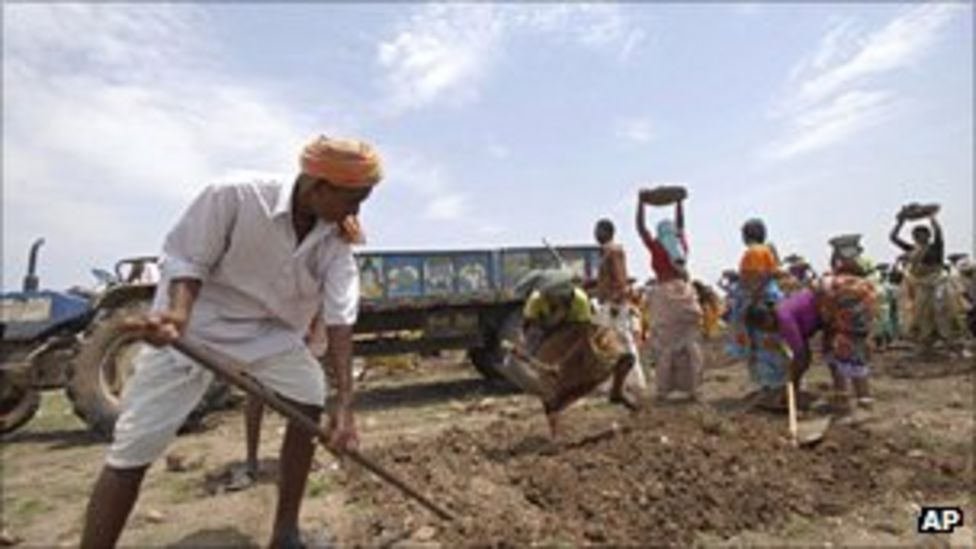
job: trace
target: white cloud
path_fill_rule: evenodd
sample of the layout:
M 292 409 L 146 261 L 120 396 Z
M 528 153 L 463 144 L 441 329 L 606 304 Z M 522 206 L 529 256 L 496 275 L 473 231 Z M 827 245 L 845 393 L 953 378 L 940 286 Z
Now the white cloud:
M 640 117 L 618 122 L 617 127 L 617 135 L 626 140 L 639 144 L 644 144 L 650 142 L 654 137 L 654 131 L 650 120 L 645 117 Z
M 567 39 L 571 42 L 593 49 L 602 50 L 616 55 L 619 60 L 626 60 L 635 47 L 647 38 L 646 31 L 632 23 L 631 18 L 625 6 L 608 3 L 580 4 L 509 6 L 501 8 L 503 16 L 508 18 L 510 26 L 517 32 L 525 32 L 541 34 Z
M 897 105 L 892 93 L 880 91 L 861 91 L 855 90 L 833 98 L 830 102 L 799 113 L 793 121 L 793 131 L 789 139 L 772 144 L 765 152 L 766 157 L 776 159 L 784 159 L 815 150 L 840 142 L 859 131 L 882 123 L 891 117 Z
M 263 169 L 293 164 L 298 144 L 308 136 L 297 115 L 244 83 L 222 80 L 200 53 L 216 51 L 202 40 L 203 31 L 194 27 L 206 21 L 192 6 L 173 9 L 160 6 L 14 5 L 5 50 L 5 127 L 11 140 L 45 148 L 63 162 L 63 171 L 97 173 L 105 185 L 119 184 L 155 195 L 183 197 L 193 193 L 202 182 L 229 169 Z M 37 33 L 43 29 L 72 39 L 61 39 Z
M 418 202 L 424 219 L 443 221 L 456 220 L 466 213 L 467 195 L 456 190 L 446 167 L 427 158 L 416 152 L 393 146 L 383 147 L 390 187 L 397 192 L 407 191 L 405 195 Z
M 425 218 L 432 220 L 452 220 L 461 217 L 465 209 L 465 199 L 463 195 L 455 193 L 444 196 L 435 197 L 428 205 L 424 213 Z
M 877 31 L 866 33 L 856 28 L 852 20 L 836 21 L 822 39 L 818 49 L 800 61 L 792 70 L 787 80 L 785 94 L 770 112 L 771 119 L 784 121 L 787 127 L 784 135 L 761 151 L 766 158 L 785 159 L 842 142 L 862 130 L 879 124 L 891 118 L 900 102 L 893 90 L 880 88 L 877 77 L 913 66 L 937 43 L 940 31 L 962 8 L 956 4 L 925 4 L 906 9 Z
M 48 258 L 66 278 L 92 260 L 111 261 L 123 250 L 151 254 L 186 200 L 207 183 L 258 170 L 287 171 L 295 166 L 297 149 L 314 131 L 332 131 L 314 125 L 291 105 L 266 94 L 254 83 L 222 76 L 222 51 L 210 41 L 208 13 L 193 5 L 21 4 L 4 6 L 4 167 L 4 265 L 19 264 L 25 245 L 39 233 L 47 236 L 50 249 L 70 242 L 69 252 Z M 152 211 L 159 215 L 129 220 L 135 211 Z M 5 284 L 19 274 L 6 269 Z
M 581 43 L 594 48 L 615 51 L 619 60 L 624 61 L 628 59 L 635 48 L 648 37 L 644 30 L 632 26 L 623 10 L 616 6 L 609 4 L 579 5 L 575 20 L 571 15 L 564 27 L 576 32 L 579 36 Z
M 476 97 L 475 90 L 497 52 L 502 23 L 493 14 L 492 6 L 484 4 L 462 6 L 431 5 L 414 14 L 395 37 L 379 44 L 378 61 L 387 72 L 387 80 L 392 95 L 391 106 L 396 112 L 424 106 L 438 98 L 451 94 L 460 102 Z
M 838 39 L 846 29 L 842 25 L 826 36 L 821 46 L 821 53 L 816 59 L 823 59 L 822 64 L 811 67 L 818 73 L 813 75 L 801 85 L 797 100 L 814 102 L 836 93 L 846 85 L 857 81 L 865 77 L 906 67 L 918 61 L 935 43 L 940 29 L 959 12 L 961 6 L 950 4 L 925 4 L 908 10 L 888 23 L 884 28 L 858 41 L 859 47 L 844 62 L 831 66 L 827 66 L 828 54 L 833 54 L 838 48 Z
M 463 188 L 450 165 L 413 148 L 380 142 L 376 145 L 384 152 L 386 178 L 362 214 L 371 243 L 386 249 L 423 248 L 452 246 L 469 247 L 476 241 L 480 247 L 501 244 L 500 239 L 507 231 L 508 223 L 495 216 L 505 217 L 508 212 L 498 212 L 472 205 L 490 203 L 483 194 L 495 191 L 489 187 L 478 188 L 469 184 Z
M 507 38 L 519 33 L 543 34 L 562 38 L 567 37 L 575 43 L 587 48 L 613 52 L 621 62 L 627 60 L 646 37 L 646 32 L 630 23 L 621 6 L 606 4 L 590 4 L 523 6 L 476 4 L 428 4 L 419 8 L 405 21 L 398 25 L 393 36 L 380 42 L 377 51 L 377 62 L 384 73 L 383 77 L 389 98 L 389 113 L 397 114 L 443 101 L 454 106 L 477 100 L 479 87 L 488 76 L 493 65 L 504 55 Z

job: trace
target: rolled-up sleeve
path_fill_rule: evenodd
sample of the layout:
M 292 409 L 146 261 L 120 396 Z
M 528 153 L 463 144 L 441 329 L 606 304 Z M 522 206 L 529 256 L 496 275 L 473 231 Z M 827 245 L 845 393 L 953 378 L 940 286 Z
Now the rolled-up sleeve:
M 166 237 L 163 249 L 162 275 L 168 279 L 189 278 L 204 280 L 208 278 L 213 268 L 220 260 L 227 248 L 230 234 L 238 209 L 238 199 L 234 187 L 226 185 L 213 185 L 206 188 L 193 202 Z
M 322 270 L 323 297 L 322 318 L 327 326 L 354 326 L 358 316 L 360 287 L 358 268 L 352 249 L 348 244 L 342 243 L 336 251 L 326 260 Z

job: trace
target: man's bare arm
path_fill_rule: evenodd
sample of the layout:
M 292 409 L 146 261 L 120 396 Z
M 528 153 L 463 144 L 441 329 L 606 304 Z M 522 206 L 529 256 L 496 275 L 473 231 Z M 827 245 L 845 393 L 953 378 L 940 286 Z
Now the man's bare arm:
M 351 366 L 353 349 L 352 326 L 329 326 L 326 328 L 328 345 L 325 362 L 327 378 L 336 390 L 337 405 L 342 406 L 351 404 L 352 394 L 352 383 Z
M 202 284 L 200 280 L 189 278 L 178 278 L 171 281 L 168 288 L 169 302 L 169 307 L 165 311 L 152 312 L 127 319 L 125 323 L 125 329 L 155 346 L 163 346 L 173 342 L 183 335 Z
M 331 406 L 329 416 L 331 431 L 330 446 L 334 449 L 340 451 L 356 447 L 358 439 L 351 409 L 353 397 L 352 365 L 353 345 L 353 327 L 346 325 L 327 326 L 328 349 L 326 355 L 326 373 L 329 380 L 335 387 L 335 405 Z

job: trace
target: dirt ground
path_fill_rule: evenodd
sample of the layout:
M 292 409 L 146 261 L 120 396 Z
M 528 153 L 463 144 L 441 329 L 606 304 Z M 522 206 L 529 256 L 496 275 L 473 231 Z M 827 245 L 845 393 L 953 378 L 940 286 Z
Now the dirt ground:
M 712 349 L 702 404 L 647 405 L 635 414 L 592 396 L 566 412 L 567 435 L 556 444 L 548 440 L 539 402 L 482 380 L 461 356 L 389 361 L 369 369 L 356 397 L 363 452 L 399 475 L 458 517 L 446 524 L 359 469 L 318 451 L 302 513 L 305 529 L 327 529 L 340 546 L 543 546 L 753 545 L 972 546 L 976 508 L 974 472 L 974 360 L 915 361 L 905 348 L 877 356 L 872 386 L 877 400 L 873 412 L 833 425 L 820 445 L 799 450 L 788 443 L 786 417 L 744 409 L 742 399 L 750 390 L 743 365 L 724 363 Z M 283 421 L 269 413 L 265 420 L 261 450 L 262 470 L 257 486 L 237 493 L 222 489 L 228 468 L 244 456 L 243 419 L 239 408 L 211 414 L 198 431 L 179 437 L 167 452 L 185 465 L 173 471 L 162 460 L 149 471 L 141 498 L 121 539 L 125 546 L 263 546 L 268 540 L 275 502 L 276 453 L 283 434 Z M 2 442 L 2 528 L 22 546 L 76 546 L 87 496 L 104 456 L 105 445 L 87 434 L 60 393 L 48 393 L 38 418 Z M 966 524 L 952 535 L 922 536 L 915 533 L 920 506 L 954 505 L 963 507 Z M 805 386 L 812 394 L 826 394 L 828 376 L 822 364 L 815 364 Z

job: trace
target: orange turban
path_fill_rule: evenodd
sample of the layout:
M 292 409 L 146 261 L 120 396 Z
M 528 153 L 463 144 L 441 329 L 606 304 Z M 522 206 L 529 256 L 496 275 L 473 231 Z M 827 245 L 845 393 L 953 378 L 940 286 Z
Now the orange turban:
M 320 136 L 304 147 L 300 160 L 302 173 L 325 180 L 335 185 L 350 188 L 361 188 L 370 187 L 378 183 L 382 177 L 381 159 L 373 147 L 366 143 L 356 140 Z

